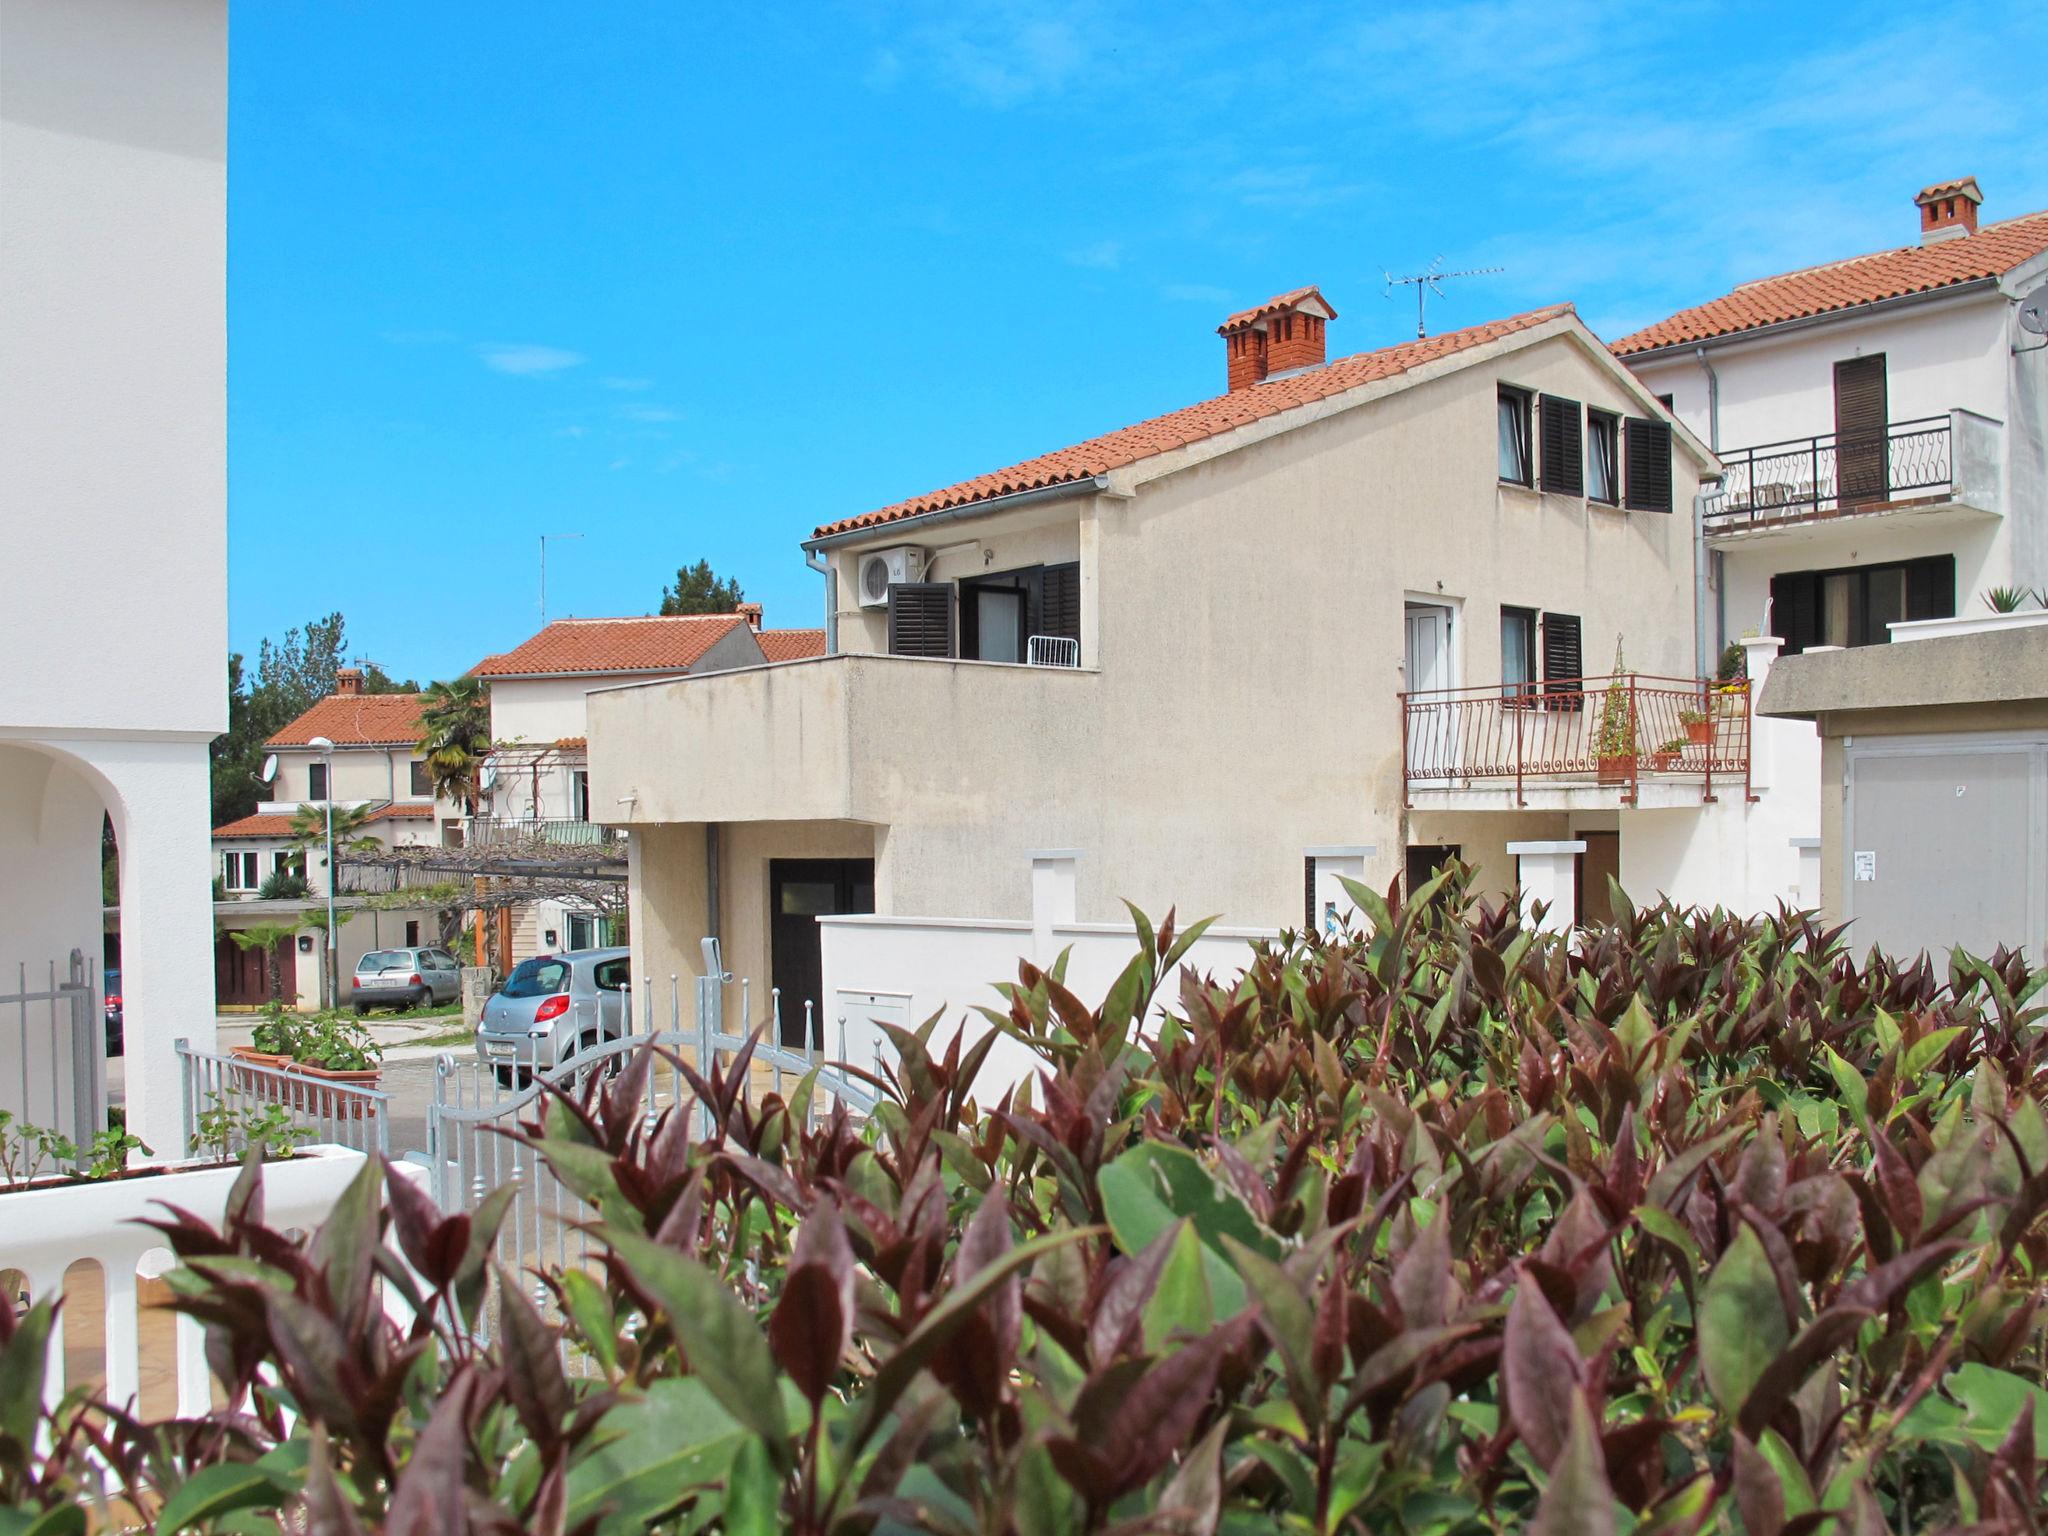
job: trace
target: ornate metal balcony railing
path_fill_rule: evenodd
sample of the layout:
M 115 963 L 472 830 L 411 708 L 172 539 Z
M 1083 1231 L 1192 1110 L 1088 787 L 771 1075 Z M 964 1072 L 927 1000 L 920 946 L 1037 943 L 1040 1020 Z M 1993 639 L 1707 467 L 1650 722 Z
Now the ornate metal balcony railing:
M 1908 493 L 1949 488 L 1953 482 L 1952 418 L 1943 416 L 1891 423 L 1882 435 L 1843 438 L 1831 433 L 1721 452 L 1726 472 L 1721 503 L 1706 514 L 1707 532 L 1729 532 L 1757 525 L 1827 516 L 1890 503 Z
M 1617 786 L 1622 801 L 1635 802 L 1643 781 L 1698 780 L 1703 799 L 1713 799 L 1717 784 L 1739 783 L 1747 794 L 1750 750 L 1749 683 L 1658 677 L 1633 673 L 1402 693 L 1404 774 L 1407 791 L 1492 786 L 1493 781 L 1512 781 L 1519 805 L 1527 782 Z
M 583 820 L 563 818 L 479 818 L 465 821 L 465 842 L 470 847 L 542 843 L 554 846 L 601 847 L 623 843 L 625 830 Z

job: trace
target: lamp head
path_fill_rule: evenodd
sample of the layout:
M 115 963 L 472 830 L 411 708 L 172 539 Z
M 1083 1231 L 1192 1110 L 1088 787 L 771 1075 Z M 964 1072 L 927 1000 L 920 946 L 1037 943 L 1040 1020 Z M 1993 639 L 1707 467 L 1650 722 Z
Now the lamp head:
M 331 754 L 334 749 L 334 744 L 332 740 L 324 736 L 316 736 L 309 739 L 307 745 L 311 748 L 324 754 Z

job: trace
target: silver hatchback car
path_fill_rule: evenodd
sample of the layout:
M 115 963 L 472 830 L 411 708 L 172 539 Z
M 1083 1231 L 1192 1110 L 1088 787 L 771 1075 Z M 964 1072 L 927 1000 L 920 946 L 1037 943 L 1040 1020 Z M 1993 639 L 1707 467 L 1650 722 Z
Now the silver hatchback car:
M 517 965 L 485 1006 L 477 1032 L 478 1056 L 494 1069 L 501 1083 L 514 1083 L 534 1071 L 547 1071 L 582 1051 L 622 1036 L 631 1028 L 626 1006 L 631 952 L 625 948 L 606 948 L 534 957 Z
M 405 1009 L 455 1001 L 461 996 L 461 969 L 454 956 L 442 948 L 429 946 L 370 950 L 358 961 L 351 978 L 350 1005 L 359 1017 L 378 1007 Z

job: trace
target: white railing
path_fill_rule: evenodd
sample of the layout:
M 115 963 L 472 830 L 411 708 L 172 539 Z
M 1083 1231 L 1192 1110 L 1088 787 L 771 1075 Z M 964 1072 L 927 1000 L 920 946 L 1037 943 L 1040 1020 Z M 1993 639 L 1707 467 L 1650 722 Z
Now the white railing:
M 64 968 L 48 962 L 43 975 L 32 978 L 27 964 L 18 964 L 14 992 L 0 995 L 0 1038 L 11 1036 L 11 1050 L 0 1045 L 0 1059 L 10 1070 L 0 1074 L 0 1108 L 12 1112 L 18 1125 L 30 1124 L 52 1131 L 83 1149 L 105 1125 L 105 1017 L 93 968 L 81 950 L 73 949 Z
M 1027 661 L 1030 666 L 1076 668 L 1080 665 L 1080 649 L 1078 639 L 1043 635 L 1031 635 L 1027 641 Z
M 194 1051 L 182 1037 L 175 1043 L 182 1073 L 185 1132 L 188 1142 L 198 1130 L 200 1116 L 211 1110 L 224 1110 L 236 1118 L 281 1105 L 296 1125 L 310 1131 L 312 1141 L 389 1154 L 390 1096 L 379 1088 L 318 1076 L 286 1066 Z
M 31 1301 L 65 1294 L 67 1316 L 92 1319 L 95 1309 L 81 1305 L 93 1288 L 72 1273 L 82 1263 L 98 1268 L 98 1322 L 104 1355 L 104 1399 L 132 1410 L 141 1385 L 143 1338 L 138 1298 L 140 1281 L 170 1269 L 172 1259 L 159 1233 L 139 1223 L 172 1205 L 220 1228 L 239 1166 L 215 1164 L 99 1181 L 48 1181 L 0 1192 L 0 1269 L 18 1272 Z M 363 1164 L 364 1154 L 351 1148 L 315 1145 L 264 1167 L 264 1220 L 275 1230 L 311 1230 L 320 1225 Z M 180 1315 L 168 1343 L 175 1369 L 176 1412 L 182 1417 L 203 1413 L 212 1405 L 202 1326 Z M 45 1402 L 54 1403 L 67 1389 L 90 1384 L 67 1379 L 63 1342 L 54 1339 L 46 1357 Z M 400 1175 L 424 1180 L 426 1170 L 401 1163 Z

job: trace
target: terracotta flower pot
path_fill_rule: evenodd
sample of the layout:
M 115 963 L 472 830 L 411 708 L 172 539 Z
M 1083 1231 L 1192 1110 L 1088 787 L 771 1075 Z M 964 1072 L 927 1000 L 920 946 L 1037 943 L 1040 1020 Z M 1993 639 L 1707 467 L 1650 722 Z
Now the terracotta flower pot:
M 378 1088 L 382 1068 L 335 1070 L 299 1062 L 292 1069 L 295 1074 L 308 1079 L 303 1107 L 316 1115 L 340 1119 L 362 1119 L 366 1113 L 366 1101 L 359 1096 L 319 1086 L 325 1084 L 371 1089 Z
M 1626 784 L 1633 777 L 1636 760 L 1633 755 L 1621 755 L 1611 756 L 1603 754 L 1597 758 L 1598 782 L 1604 785 Z
M 258 1102 L 294 1105 L 299 1102 L 296 1086 L 270 1072 L 240 1071 L 233 1074 L 235 1091 Z M 292 1058 L 285 1054 L 259 1051 L 248 1046 L 233 1046 L 228 1053 L 233 1059 L 278 1072 L 289 1072 L 293 1066 Z
M 1682 754 L 1673 748 L 1655 752 L 1652 757 L 1653 770 L 1668 771 L 1678 768 Z
M 1710 718 L 1686 722 L 1685 729 L 1689 744 L 1707 746 L 1712 744 L 1713 736 L 1713 722 Z

